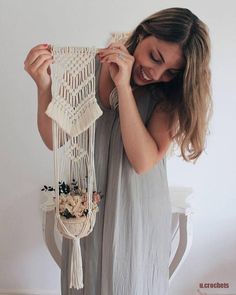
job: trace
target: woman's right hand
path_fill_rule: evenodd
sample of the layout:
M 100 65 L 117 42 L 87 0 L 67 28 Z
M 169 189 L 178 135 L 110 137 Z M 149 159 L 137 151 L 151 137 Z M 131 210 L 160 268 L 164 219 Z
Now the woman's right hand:
M 28 72 L 35 82 L 37 86 L 39 91 L 43 92 L 49 90 L 51 86 L 51 73 L 50 66 L 53 62 L 53 59 L 50 47 L 46 44 L 41 44 L 32 48 L 29 52 L 24 62 L 24 68 L 26 72 Z

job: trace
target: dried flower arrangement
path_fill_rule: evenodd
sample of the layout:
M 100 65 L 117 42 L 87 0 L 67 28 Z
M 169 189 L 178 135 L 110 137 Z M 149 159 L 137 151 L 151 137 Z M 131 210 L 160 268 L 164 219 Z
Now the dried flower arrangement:
M 79 188 L 77 183 L 74 178 L 70 186 L 64 182 L 59 182 L 59 214 L 67 219 L 72 218 L 79 218 L 85 216 L 87 216 L 88 212 L 88 202 L 87 189 L 83 189 Z M 99 211 L 98 204 L 103 196 L 100 192 L 94 191 L 92 199 L 92 210 Z M 51 192 L 56 190 L 53 187 L 44 185 L 41 191 L 45 191 Z M 52 198 L 55 200 L 55 197 Z

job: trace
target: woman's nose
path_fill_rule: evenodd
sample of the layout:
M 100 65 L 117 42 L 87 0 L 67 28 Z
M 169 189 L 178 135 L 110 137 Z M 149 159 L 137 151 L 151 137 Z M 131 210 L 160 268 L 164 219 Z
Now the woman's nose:
M 162 69 L 159 67 L 157 68 L 153 69 L 155 68 L 150 69 L 150 73 L 153 79 L 154 80 L 158 82 L 161 82 L 162 81 L 162 77 L 164 73 L 163 69 Z

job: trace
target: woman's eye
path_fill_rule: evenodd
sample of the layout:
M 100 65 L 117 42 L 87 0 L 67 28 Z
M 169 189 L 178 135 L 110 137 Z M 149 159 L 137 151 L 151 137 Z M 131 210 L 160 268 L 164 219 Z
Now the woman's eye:
M 170 71 L 166 72 L 168 73 L 168 76 L 172 77 L 177 76 L 175 75 L 177 74 Z
M 157 63 L 160 64 L 162 63 L 162 61 L 154 57 L 153 53 L 151 53 L 151 59 Z

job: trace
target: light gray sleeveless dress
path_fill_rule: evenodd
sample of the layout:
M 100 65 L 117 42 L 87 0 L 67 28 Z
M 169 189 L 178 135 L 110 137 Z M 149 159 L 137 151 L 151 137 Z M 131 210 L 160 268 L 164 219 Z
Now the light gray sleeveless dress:
M 108 109 L 103 106 L 98 95 L 98 82 L 101 66 L 100 61 L 96 58 L 96 89 L 98 103 L 103 111 L 103 115 L 96 121 L 95 146 L 95 165 L 97 188 L 104 196 L 100 203 L 93 232 L 88 236 L 80 240 L 82 253 L 84 288 L 79 290 L 69 289 L 69 277 L 71 248 L 72 244 L 71 240 L 63 239 L 62 250 L 61 295 L 167 295 L 169 284 L 169 258 L 171 246 L 171 208 L 167 178 L 165 157 L 149 171 L 141 175 L 137 174 L 131 165 L 126 155 L 122 141 L 118 109 Z M 138 109 L 146 127 L 156 102 L 144 88 L 138 88 L 134 93 Z

